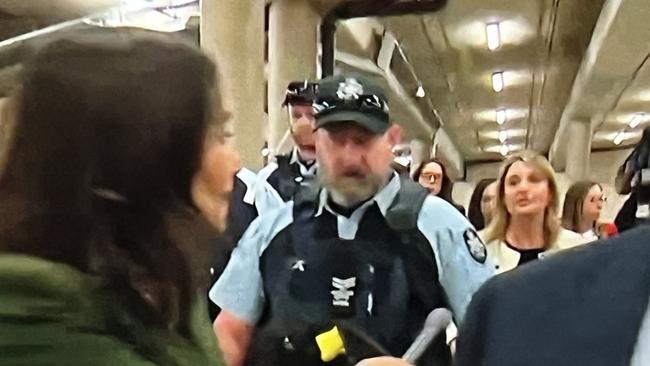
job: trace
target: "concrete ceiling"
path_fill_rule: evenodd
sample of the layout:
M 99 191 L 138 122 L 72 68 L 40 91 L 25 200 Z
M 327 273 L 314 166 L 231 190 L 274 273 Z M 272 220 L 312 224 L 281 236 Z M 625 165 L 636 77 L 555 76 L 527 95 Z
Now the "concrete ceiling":
M 650 126 L 650 24 L 650 3 L 642 0 L 609 0 L 602 11 L 587 53 L 583 59 L 578 75 L 572 89 L 569 104 L 563 113 L 560 127 L 551 154 L 552 162 L 557 169 L 562 169 L 570 152 L 567 148 L 570 143 L 568 128 L 571 123 L 585 123 L 590 124 L 594 132 L 591 148 L 600 150 L 629 147 L 639 140 L 643 128 Z M 619 132 L 622 138 L 617 146 L 613 139 Z M 636 121 L 629 125 L 636 115 Z
M 340 70 L 359 71 L 373 75 L 391 91 L 393 116 L 408 128 L 409 136 L 429 141 L 440 127 L 463 161 L 471 162 L 501 159 L 499 130 L 507 130 L 507 144 L 513 151 L 525 147 L 544 153 L 554 151 L 561 168 L 569 150 L 565 148 L 571 142 L 565 126 L 573 121 L 587 121 L 594 129 L 592 149 L 620 149 L 636 142 L 641 128 L 650 125 L 650 22 L 650 1 L 640 0 L 450 0 L 444 10 L 436 14 L 346 21 L 341 24 L 337 33 L 337 66 Z M 117 4 L 119 0 L 5 0 L 0 2 L 0 40 L 54 23 L 94 13 Z M 501 46 L 489 51 L 486 39 L 487 23 L 499 23 Z M 318 12 L 324 14 L 341 0 L 311 0 Z M 504 89 L 497 93 L 491 88 L 493 72 L 503 72 Z M 506 110 L 506 122 L 501 126 L 496 123 L 496 110 Z M 626 127 L 634 115 L 640 115 L 638 127 Z M 618 146 L 611 141 L 620 131 L 624 138 Z M 421 83 L 426 97 L 416 98 L 415 93 Z
M 436 108 L 442 120 L 444 129 L 467 162 L 500 159 L 501 144 L 498 130 L 507 130 L 507 144 L 513 150 L 527 147 L 546 153 L 552 143 L 574 79 L 601 9 L 603 0 L 559 0 L 513 1 L 491 0 L 453 0 L 442 12 L 423 16 L 405 16 L 381 19 L 387 31 L 394 34 L 411 65 L 416 77 L 409 69 L 397 72 L 414 93 L 420 81 L 430 103 L 419 103 Z M 500 27 L 500 47 L 492 51 L 487 48 L 486 24 L 497 22 Z M 492 89 L 492 74 L 496 72 L 503 72 L 504 88 L 499 94 Z M 506 111 L 506 121 L 501 127 L 495 122 L 498 108 Z

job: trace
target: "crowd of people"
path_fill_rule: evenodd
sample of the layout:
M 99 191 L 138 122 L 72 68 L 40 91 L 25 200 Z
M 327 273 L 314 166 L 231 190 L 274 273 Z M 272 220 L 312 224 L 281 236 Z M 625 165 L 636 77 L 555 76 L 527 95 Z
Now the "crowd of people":
M 452 182 L 441 160 L 425 160 L 411 175 L 395 172 L 393 148 L 401 142 L 402 129 L 391 121 L 388 97 L 380 86 L 362 76 L 340 75 L 289 84 L 285 100 L 295 147 L 256 173 L 241 167 L 228 133 L 229 114 L 220 101 L 217 67 L 194 46 L 144 31 L 129 29 L 98 29 L 61 35 L 35 48 L 25 63 L 19 87 L 3 106 L 0 151 L 0 365 L 356 365 L 502 365 L 647 365 L 650 360 L 650 276 L 650 251 L 643 244 L 648 229 L 640 228 L 612 240 L 588 243 L 618 235 L 615 226 L 599 219 L 606 200 L 600 183 L 578 181 L 567 190 L 562 211 L 555 173 L 544 156 L 528 151 L 509 155 L 495 179 L 480 181 L 466 210 L 452 199 Z M 430 316 L 437 309 L 449 308 L 460 334 L 454 356 L 443 332 L 436 333 L 428 347 L 415 358 L 398 359 L 412 346 L 422 329 L 442 320 Z M 648 167 L 648 149 L 639 146 L 626 163 L 625 175 L 640 208 L 650 201 L 641 172 Z M 637 224 L 649 217 L 637 214 Z

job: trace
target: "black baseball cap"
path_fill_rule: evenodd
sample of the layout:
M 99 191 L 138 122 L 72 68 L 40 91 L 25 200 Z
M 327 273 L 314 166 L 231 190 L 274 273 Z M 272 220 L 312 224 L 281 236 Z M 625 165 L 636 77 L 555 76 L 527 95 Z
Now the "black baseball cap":
M 285 98 L 282 104 L 284 106 L 291 104 L 312 104 L 316 97 L 318 90 L 318 83 L 305 80 L 303 81 L 294 81 L 290 83 L 287 87 L 285 94 Z
M 354 122 L 377 134 L 382 134 L 390 127 L 388 102 L 384 90 L 372 81 L 360 76 L 350 76 L 340 75 L 326 78 L 320 81 L 317 95 L 314 102 L 316 125 L 316 129 L 343 122 Z

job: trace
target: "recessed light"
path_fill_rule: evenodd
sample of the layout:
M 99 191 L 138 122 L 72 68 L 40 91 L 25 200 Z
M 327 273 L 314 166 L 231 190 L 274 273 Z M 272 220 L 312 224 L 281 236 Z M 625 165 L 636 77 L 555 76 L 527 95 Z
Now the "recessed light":
M 504 143 L 508 138 L 508 131 L 506 130 L 501 130 L 500 132 L 499 130 L 498 138 L 501 143 Z
M 423 87 L 421 85 L 419 86 L 418 87 L 416 93 L 416 97 L 421 98 L 425 97 L 426 95 L 426 93 Z

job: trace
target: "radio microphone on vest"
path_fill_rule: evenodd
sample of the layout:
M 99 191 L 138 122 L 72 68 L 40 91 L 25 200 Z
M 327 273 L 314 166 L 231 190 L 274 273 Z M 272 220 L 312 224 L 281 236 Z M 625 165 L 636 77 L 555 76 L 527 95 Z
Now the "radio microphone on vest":
M 426 319 L 422 330 L 409 348 L 403 356 L 402 359 L 412 364 L 416 364 L 416 363 L 429 347 L 434 339 L 440 334 L 446 330 L 452 319 L 452 316 L 450 311 L 444 308 L 437 308 L 430 312 Z

